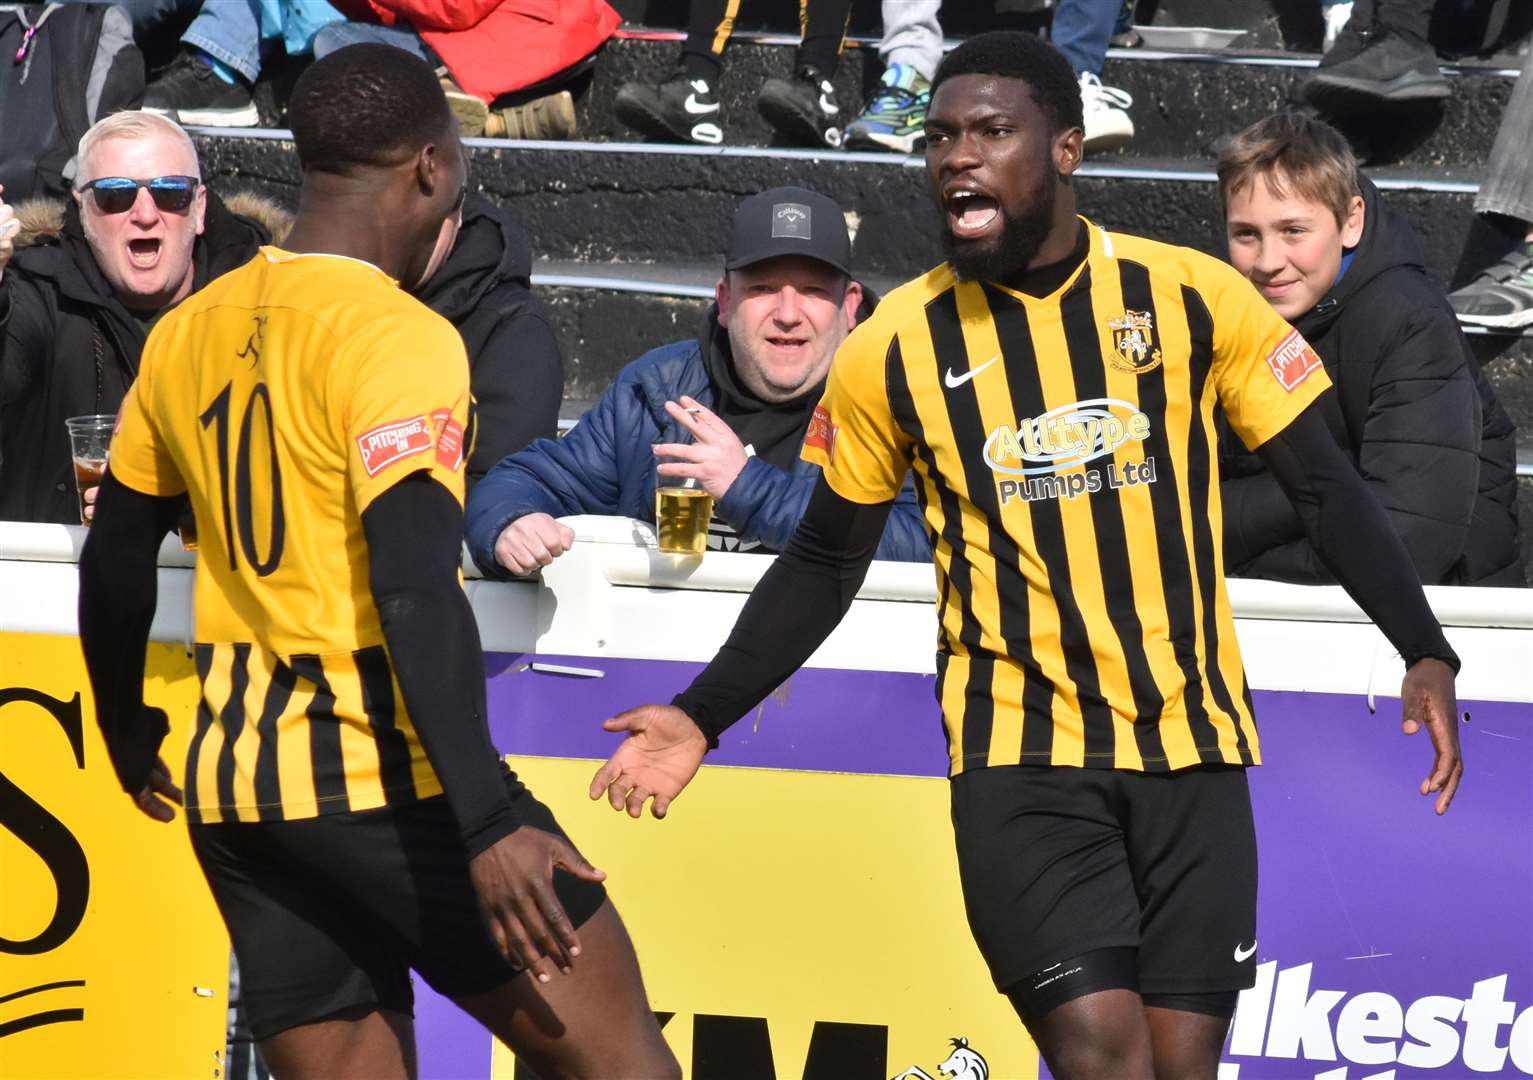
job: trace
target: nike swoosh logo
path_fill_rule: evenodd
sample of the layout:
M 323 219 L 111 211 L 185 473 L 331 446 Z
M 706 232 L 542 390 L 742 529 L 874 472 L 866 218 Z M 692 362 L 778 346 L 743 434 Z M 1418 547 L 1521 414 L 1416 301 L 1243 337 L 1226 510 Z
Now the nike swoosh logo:
M 819 101 L 819 105 L 823 113 L 827 116 L 834 116 L 839 112 L 837 104 L 822 92 Z
M 955 375 L 950 366 L 946 372 L 944 378 L 945 385 L 950 389 L 956 389 L 975 377 L 994 363 L 1001 359 L 1000 354 L 996 354 L 986 362 L 960 375 Z
M 1237 944 L 1233 954 L 1234 960 L 1238 963 L 1243 962 L 1250 958 L 1255 953 L 1257 945 L 1254 940 L 1249 948 L 1243 948 Z
M 695 94 L 689 94 L 683 103 L 686 112 L 693 115 L 700 115 L 714 113 L 720 111 L 720 103 L 714 103 L 710 104 L 699 102 Z

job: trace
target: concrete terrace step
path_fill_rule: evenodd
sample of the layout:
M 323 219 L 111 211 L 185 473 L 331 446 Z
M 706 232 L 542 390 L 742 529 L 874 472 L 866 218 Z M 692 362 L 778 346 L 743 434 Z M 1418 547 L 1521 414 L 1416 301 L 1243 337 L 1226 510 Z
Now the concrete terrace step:
M 539 256 L 597 262 L 687 261 L 720 258 L 739 197 L 780 184 L 805 184 L 835 198 L 856 217 L 855 259 L 861 273 L 900 278 L 941 260 L 937 217 L 928 197 L 921 159 L 893 155 L 735 147 L 711 148 L 605 143 L 547 143 L 470 140 L 472 184 L 519 215 Z M 1088 161 L 1076 183 L 1082 211 L 1104 226 L 1221 253 L 1222 239 L 1214 177 L 1206 166 L 1144 161 Z M 1422 236 L 1431 270 L 1446 284 L 1461 281 L 1502 254 L 1482 244 L 1472 244 L 1474 180 L 1396 167 L 1375 174 Z M 212 133 L 196 132 L 205 175 L 224 188 L 248 187 L 295 206 L 299 170 L 286 132 L 266 130 Z
M 1132 94 L 1136 137 L 1125 149 L 1096 159 L 1179 158 L 1211 161 L 1210 143 L 1282 107 L 1318 63 L 1318 56 L 1277 53 L 1191 53 L 1141 49 L 1114 49 L 1109 54 L 1103 81 Z M 1446 103 L 1397 110 L 1344 126 L 1365 160 L 1424 166 L 1451 165 L 1478 170 L 1487 156 L 1516 74 L 1511 68 L 1483 63 L 1444 66 L 1455 91 Z M 616 120 L 612 109 L 619 87 L 630 80 L 657 82 L 669 75 L 679 53 L 678 41 L 619 38 L 609 42 L 598 59 L 592 84 L 580 103 L 578 138 L 629 141 L 640 138 Z M 776 135 L 756 110 L 756 95 L 766 78 L 788 74 L 792 65 L 792 38 L 755 36 L 731 43 L 720 84 L 726 145 L 771 145 Z M 872 93 L 882 67 L 869 47 L 847 49 L 834 80 L 839 103 L 850 120 Z

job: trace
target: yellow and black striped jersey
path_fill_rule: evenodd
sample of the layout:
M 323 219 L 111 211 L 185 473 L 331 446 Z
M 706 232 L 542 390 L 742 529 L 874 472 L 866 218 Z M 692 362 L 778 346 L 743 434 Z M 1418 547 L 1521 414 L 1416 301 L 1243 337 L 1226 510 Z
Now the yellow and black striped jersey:
M 196 659 L 203 696 L 188 755 L 185 789 L 190 822 L 285 820 L 372 808 L 442 791 L 400 697 L 371 593 L 362 513 L 377 496 L 408 475 L 426 469 L 462 502 L 464 443 L 470 408 L 468 364 L 461 338 L 451 324 L 399 289 L 387 274 L 367 263 L 334 255 L 296 255 L 266 246 L 249 264 L 220 278 L 166 315 L 149 338 L 110 451 L 110 472 L 127 487 L 159 497 L 188 491 L 197 521 L 199 551 L 195 585 Z
M 1201 253 L 1088 226 L 1090 251 L 1082 265 L 1051 295 L 1034 298 L 988 282 L 958 280 L 945 264 L 891 292 L 838 352 L 804 449 L 839 496 L 863 504 L 893 499 L 908 467 L 914 470 L 935 555 L 939 591 L 938 696 L 949 739 L 952 771 L 1018 762 L 1163 771 L 1201 763 L 1258 763 L 1257 735 L 1223 577 L 1214 411 L 1221 404 L 1238 435 L 1254 448 L 1282 430 L 1330 384 L 1317 356 L 1235 270 Z

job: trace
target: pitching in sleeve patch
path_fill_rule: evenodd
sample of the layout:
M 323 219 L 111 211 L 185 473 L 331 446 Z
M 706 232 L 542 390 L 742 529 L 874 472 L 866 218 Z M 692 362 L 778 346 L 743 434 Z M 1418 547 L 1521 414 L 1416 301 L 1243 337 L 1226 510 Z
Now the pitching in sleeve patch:
M 1296 329 L 1286 336 L 1268 357 L 1267 362 L 1280 386 L 1290 393 L 1303 383 L 1311 373 L 1322 366 L 1321 360 Z
M 434 427 L 426 415 L 419 415 L 380 425 L 358 436 L 357 441 L 363 465 L 369 477 L 373 477 L 398 461 L 432 449 L 435 444 Z
M 813 412 L 804 441 L 804 446 L 816 448 L 824 452 L 830 462 L 834 464 L 836 436 L 839 428 L 832 421 L 828 409 L 823 405 L 817 405 Z
M 452 417 L 450 409 L 438 409 L 431 414 L 433 422 L 438 430 L 436 457 L 437 462 L 444 467 L 455 472 L 461 467 L 464 459 L 464 428 Z

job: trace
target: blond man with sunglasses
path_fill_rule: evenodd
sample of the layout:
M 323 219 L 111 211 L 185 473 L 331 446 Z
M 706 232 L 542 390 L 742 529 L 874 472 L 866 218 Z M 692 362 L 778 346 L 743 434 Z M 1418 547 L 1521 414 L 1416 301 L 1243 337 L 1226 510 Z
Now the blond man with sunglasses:
M 261 225 L 232 213 L 202 185 L 195 146 L 179 125 L 145 112 L 120 112 L 100 121 L 81 138 L 77 155 L 79 184 L 69 200 L 7 206 L 0 188 L 0 520 L 78 522 L 64 418 L 80 415 L 115 413 L 134 376 L 149 329 L 164 311 L 219 275 L 246 262 L 269 237 Z

